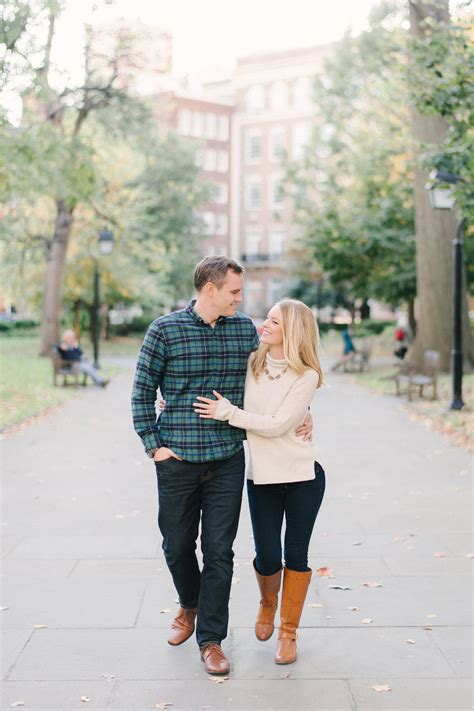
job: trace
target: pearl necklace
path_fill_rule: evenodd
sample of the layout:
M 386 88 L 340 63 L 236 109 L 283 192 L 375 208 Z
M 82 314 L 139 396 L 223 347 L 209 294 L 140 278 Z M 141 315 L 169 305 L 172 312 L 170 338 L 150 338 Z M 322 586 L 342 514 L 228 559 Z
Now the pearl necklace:
M 271 375 L 265 362 L 263 369 L 269 380 L 271 380 L 271 381 L 280 379 L 284 373 L 288 370 L 288 366 L 287 364 L 279 374 L 275 376 Z

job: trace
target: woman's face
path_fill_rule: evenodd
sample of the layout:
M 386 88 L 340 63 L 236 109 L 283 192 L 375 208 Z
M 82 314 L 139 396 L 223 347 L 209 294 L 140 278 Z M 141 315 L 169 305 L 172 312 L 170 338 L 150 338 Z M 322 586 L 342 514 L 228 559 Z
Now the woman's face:
M 266 344 L 275 346 L 283 344 L 283 335 L 281 325 L 281 312 L 279 306 L 276 305 L 271 308 L 265 321 L 264 321 L 262 334 L 261 338 L 261 342 Z

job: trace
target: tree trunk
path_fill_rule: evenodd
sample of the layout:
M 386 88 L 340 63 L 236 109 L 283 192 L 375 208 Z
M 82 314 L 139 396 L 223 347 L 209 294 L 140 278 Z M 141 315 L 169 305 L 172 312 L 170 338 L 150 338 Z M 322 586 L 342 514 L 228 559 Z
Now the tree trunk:
M 417 329 L 417 324 L 415 316 L 415 304 L 414 299 L 410 299 L 407 303 L 408 319 L 408 324 L 412 334 L 415 338 Z
M 426 187 L 428 176 L 418 163 L 415 170 L 415 212 L 418 315 L 416 337 L 410 353 L 410 363 L 420 366 L 424 350 L 429 349 L 439 351 L 441 356 L 441 368 L 449 371 L 452 342 L 453 307 L 453 276 L 452 243 L 456 229 L 456 218 L 453 211 L 431 208 Z M 410 12 L 411 34 L 419 39 L 425 37 L 427 33 L 426 20 L 431 18 L 439 22 L 449 22 L 448 0 L 439 0 L 435 3 L 428 3 L 424 0 L 409 0 Z M 423 144 L 440 145 L 448 128 L 446 122 L 438 117 L 423 116 L 412 110 L 412 126 L 415 145 L 415 151 L 420 151 Z M 465 321 L 464 344 L 470 351 L 470 336 L 467 317 L 467 301 L 464 295 Z
M 56 201 L 57 210 L 54 233 L 49 249 L 44 281 L 40 344 L 39 355 L 44 356 L 48 355 L 52 346 L 59 341 L 59 334 L 61 299 L 61 289 L 64 266 L 73 220 L 73 212 L 62 199 Z
M 360 319 L 362 320 L 366 319 L 370 319 L 371 313 L 371 309 L 367 299 L 363 299 L 361 306 L 359 308 Z

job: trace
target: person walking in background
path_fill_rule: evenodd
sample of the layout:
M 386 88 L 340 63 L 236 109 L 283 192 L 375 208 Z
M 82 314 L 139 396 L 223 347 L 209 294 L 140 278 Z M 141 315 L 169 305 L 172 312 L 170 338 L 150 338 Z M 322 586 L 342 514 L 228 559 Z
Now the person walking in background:
M 290 664 L 296 660 L 296 643 L 297 631 L 312 573 L 308 565 L 308 548 L 315 521 L 323 499 L 325 488 L 325 473 L 317 459 L 317 454 L 311 442 L 297 437 L 294 430 L 303 420 L 316 391 L 324 381 L 318 353 L 319 335 L 313 312 L 299 300 L 284 299 L 273 306 L 265 321 L 259 350 L 250 356 L 246 375 L 244 407 L 214 389 L 214 398 L 199 396 L 194 404 L 195 411 L 201 419 L 228 422 L 232 427 L 246 429 L 250 455 L 247 488 L 256 552 L 254 566 L 261 597 L 255 629 L 258 640 L 266 641 L 274 632 L 274 622 L 281 582 L 283 576 L 278 644 L 275 660 L 277 664 Z M 281 534 L 284 517 L 286 522 L 282 568 Z
M 355 353 L 357 352 L 354 344 L 352 338 L 352 330 L 349 326 L 341 332 L 343 343 L 343 351 L 342 355 L 338 361 L 332 366 L 331 371 L 337 371 L 341 365 L 343 365 L 354 358 Z
M 83 358 L 83 354 L 74 331 L 70 330 L 66 330 L 63 334 L 61 341 L 57 347 L 57 353 L 63 360 L 71 364 L 71 372 L 87 374 L 98 387 L 106 387 L 109 382 L 109 380 L 102 377 L 94 367 Z
M 197 298 L 184 309 L 159 318 L 150 325 L 139 354 L 132 396 L 132 408 L 135 430 L 141 438 L 148 455 L 154 460 L 157 477 L 159 511 L 158 522 L 163 538 L 163 551 L 179 597 L 180 609 L 173 623 L 168 643 L 174 647 L 189 639 L 196 628 L 196 637 L 206 672 L 213 674 L 227 674 L 231 666 L 220 645 L 228 630 L 228 608 L 233 569 L 233 545 L 239 521 L 245 466 L 243 443 L 246 431 L 231 426 L 226 422 L 206 422 L 195 417 L 192 406 L 197 397 L 216 389 L 242 407 L 247 363 L 250 353 L 258 348 L 259 340 L 252 319 L 236 310 L 242 302 L 243 268 L 235 261 L 223 256 L 206 258 L 197 265 L 194 275 Z M 155 406 L 158 388 L 167 404 L 157 421 Z M 196 544 L 200 523 L 203 565 L 201 571 L 196 556 Z
M 411 334 L 407 323 L 405 319 L 401 317 L 398 319 L 394 335 L 394 348 L 395 346 L 394 354 L 398 359 L 403 360 L 409 348 L 411 341 Z

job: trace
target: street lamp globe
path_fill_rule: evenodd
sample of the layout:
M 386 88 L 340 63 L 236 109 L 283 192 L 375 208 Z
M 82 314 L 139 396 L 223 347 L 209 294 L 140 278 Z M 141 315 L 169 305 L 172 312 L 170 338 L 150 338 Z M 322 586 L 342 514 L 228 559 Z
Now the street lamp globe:
M 111 230 L 105 228 L 99 232 L 99 246 L 101 253 L 105 255 L 110 254 L 113 250 L 114 240 L 114 236 Z

